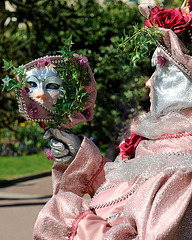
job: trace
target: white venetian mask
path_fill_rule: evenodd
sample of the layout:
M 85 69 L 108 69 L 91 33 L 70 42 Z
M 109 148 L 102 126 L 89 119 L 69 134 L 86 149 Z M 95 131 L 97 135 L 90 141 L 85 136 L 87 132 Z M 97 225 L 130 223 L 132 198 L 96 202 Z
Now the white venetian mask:
M 151 100 L 151 112 L 157 116 L 164 115 L 172 111 L 178 111 L 185 108 L 192 107 L 192 80 L 174 64 L 174 63 L 167 59 L 166 63 L 161 65 L 162 64 L 157 64 L 157 57 L 162 55 L 160 51 L 152 58 L 152 62 L 156 67 L 155 72 L 149 81 L 150 81 L 150 86 L 151 90 L 150 94 Z
M 30 89 L 29 96 L 41 105 L 50 109 L 51 111 L 53 108 L 52 104 L 53 105 L 56 101 L 60 93 L 60 86 L 62 85 L 62 81 L 63 81 L 57 74 L 57 73 L 53 68 L 49 67 L 39 69 L 35 68 L 29 71 L 27 71 L 27 74 L 26 81 L 30 84 L 29 91 Z

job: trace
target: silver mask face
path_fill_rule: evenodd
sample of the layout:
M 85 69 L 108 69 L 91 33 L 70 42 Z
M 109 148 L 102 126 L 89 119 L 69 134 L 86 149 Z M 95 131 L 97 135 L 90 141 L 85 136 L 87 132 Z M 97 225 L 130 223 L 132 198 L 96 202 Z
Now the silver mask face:
M 63 80 L 58 76 L 56 71 L 53 68 L 47 67 L 39 69 L 35 68 L 27 72 L 26 82 L 27 82 L 32 86 L 28 89 L 30 90 L 29 95 L 29 96 L 37 102 L 46 107 L 50 109 L 54 108 L 50 105 L 52 105 L 57 102 L 56 101 L 60 93 L 60 87 L 62 84 Z
M 168 60 L 165 66 L 161 67 L 156 64 L 156 69 L 151 79 L 151 91 L 150 95 L 151 99 L 151 111 L 154 115 L 159 116 L 164 115 L 172 111 L 178 111 L 185 108 L 192 107 L 192 80 L 178 68 L 175 64 Z M 154 59 L 151 60 L 154 62 Z

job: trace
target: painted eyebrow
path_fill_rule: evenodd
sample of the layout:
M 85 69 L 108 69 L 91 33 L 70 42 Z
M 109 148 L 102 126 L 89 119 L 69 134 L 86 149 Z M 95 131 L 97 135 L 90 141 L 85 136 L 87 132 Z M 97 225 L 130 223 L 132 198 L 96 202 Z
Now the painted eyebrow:
M 37 80 L 40 81 L 36 76 L 32 75 L 26 78 L 27 82 L 31 77 L 33 77 Z
M 63 81 L 60 77 L 56 76 L 50 76 L 46 78 L 45 81 L 48 80 L 50 81 L 52 79 L 54 79 L 52 78 L 59 80 L 62 84 Z

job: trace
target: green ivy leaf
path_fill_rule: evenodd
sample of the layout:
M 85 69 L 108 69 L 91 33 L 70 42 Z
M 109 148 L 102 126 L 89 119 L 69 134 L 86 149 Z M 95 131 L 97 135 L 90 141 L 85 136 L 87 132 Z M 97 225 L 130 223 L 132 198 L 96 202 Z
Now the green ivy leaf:
M 70 37 L 64 40 L 64 44 L 69 47 L 69 51 L 70 50 L 73 44 L 74 44 L 72 40 L 72 35 L 70 35 Z
M 6 71 L 12 68 L 13 66 L 12 60 L 9 62 L 4 59 L 2 59 L 4 63 L 3 69 L 4 67 L 6 70 Z
M 134 27 L 133 25 L 133 31 L 130 35 L 126 35 L 124 31 L 124 37 L 122 37 L 118 45 L 119 53 L 117 56 L 120 59 L 123 54 L 127 51 L 128 51 L 131 58 L 130 60 L 134 67 L 136 65 L 138 61 L 140 61 L 145 58 L 150 50 L 151 47 L 156 45 L 156 43 L 157 39 L 161 36 L 161 32 L 159 30 L 155 25 L 151 28 L 144 28 L 140 29 L 136 24 Z
M 2 85 L 3 87 L 2 92 L 3 92 L 5 88 L 9 86 L 9 84 L 12 79 L 7 75 L 6 74 L 5 78 L 2 79 L 3 83 Z

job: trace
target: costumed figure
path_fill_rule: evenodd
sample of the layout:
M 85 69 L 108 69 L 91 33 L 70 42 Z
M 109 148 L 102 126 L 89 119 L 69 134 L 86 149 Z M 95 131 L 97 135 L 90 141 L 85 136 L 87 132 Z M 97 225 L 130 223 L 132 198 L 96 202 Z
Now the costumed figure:
M 33 239 L 38 240 L 60 240 L 64 239 L 85 240 L 122 240 L 126 239 L 155 240 L 183 240 L 192 239 L 192 107 L 192 57 L 183 44 L 189 42 L 188 46 L 189 50 L 192 42 L 191 34 L 192 18 L 190 3 L 187 8 L 165 9 L 154 4 L 144 4 L 139 6 L 140 12 L 148 19 L 144 22 L 147 27 L 158 26 L 162 36 L 157 41 L 157 48 L 152 58 L 152 63 L 156 68 L 155 72 L 147 84 L 150 88 L 151 108 L 150 112 L 136 120 L 131 127 L 132 134 L 130 139 L 126 139 L 120 146 L 121 151 L 114 163 L 100 155 L 99 150 L 89 138 L 76 136 L 67 133 L 60 128 L 53 127 L 46 131 L 44 139 L 51 138 L 50 144 L 52 149 L 49 157 L 55 157 L 55 162 L 52 169 L 53 185 L 53 196 L 40 212 L 34 228 Z M 41 118 L 34 114 L 52 110 L 44 103 L 40 104 L 35 94 L 42 85 L 46 88 L 52 88 L 46 92 L 53 92 L 50 99 L 54 106 L 54 101 L 60 102 L 59 87 L 62 81 L 59 74 L 42 72 L 43 77 L 41 81 L 41 67 L 37 77 L 36 66 L 32 63 L 32 72 L 28 72 L 26 78 L 30 85 L 27 91 L 23 90 L 22 96 L 19 96 L 19 103 L 30 117 Z M 93 105 L 88 107 L 88 111 L 85 103 L 85 110 L 75 113 L 82 115 L 86 121 L 85 112 L 91 112 Z M 87 192 L 93 198 L 89 204 L 82 198 Z M 95 101 L 95 91 L 90 91 L 89 97 L 93 96 L 90 104 Z M 27 101 L 31 101 L 36 106 L 28 108 Z M 183 33 L 187 34 L 182 41 L 177 37 Z M 68 115 L 67 119 L 70 124 L 75 117 Z M 41 119 L 46 119 L 55 114 L 46 114 Z M 93 78 L 88 67 L 91 81 L 88 86 L 93 82 Z M 55 81 L 49 82 L 49 77 Z
M 35 227 L 33 236 L 35 240 L 59 240 L 63 239 L 86 240 L 113 240 L 135 239 L 146 240 L 182 240 L 192 239 L 192 111 L 192 58 L 177 34 L 186 33 L 184 40 L 189 41 L 189 50 L 192 42 L 191 34 L 192 16 L 190 6 L 186 9 L 165 9 L 154 4 L 144 4 L 139 6 L 140 11 L 147 19 L 144 24 L 148 27 L 156 25 L 162 33 L 157 42 L 158 46 L 152 58 L 152 63 L 156 68 L 155 72 L 147 84 L 150 88 L 151 108 L 150 112 L 139 118 L 131 127 L 133 134 L 120 145 L 121 153 L 113 163 L 103 157 L 94 143 L 85 137 L 81 138 L 64 132 L 58 129 L 51 128 L 45 133 L 45 138 L 52 138 L 51 142 L 52 152 L 57 161 L 53 164 L 53 196 L 40 212 Z M 93 197 L 89 204 L 82 198 L 87 192 Z M 134 158 L 130 159 L 131 154 Z M 63 161 L 63 164 L 57 163 Z

